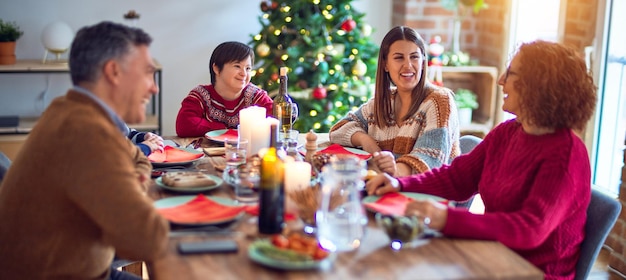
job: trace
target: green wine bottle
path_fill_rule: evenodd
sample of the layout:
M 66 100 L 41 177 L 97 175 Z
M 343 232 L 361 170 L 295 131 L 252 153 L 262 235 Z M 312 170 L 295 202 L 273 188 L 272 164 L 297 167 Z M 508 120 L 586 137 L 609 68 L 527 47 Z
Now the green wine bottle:
M 277 141 L 277 124 L 274 123 L 270 125 L 270 146 L 262 158 L 261 165 L 261 178 L 259 192 L 259 206 L 258 229 L 259 233 L 264 234 L 272 234 L 281 233 L 284 226 L 285 196 L 284 187 L 284 163 L 278 152 Z
M 292 114 L 293 106 L 293 102 L 288 94 L 288 78 L 287 74 L 288 68 L 286 67 L 281 67 L 279 71 L 279 81 L 280 85 L 278 94 L 274 97 L 273 102 L 273 116 L 280 121 L 279 126 L 282 132 L 286 133 L 292 129 L 293 121 Z

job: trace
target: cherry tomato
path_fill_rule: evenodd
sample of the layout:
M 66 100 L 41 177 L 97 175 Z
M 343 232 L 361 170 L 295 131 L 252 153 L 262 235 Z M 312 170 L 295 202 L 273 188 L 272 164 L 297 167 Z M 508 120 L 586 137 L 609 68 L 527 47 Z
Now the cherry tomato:
M 274 246 L 284 249 L 289 248 L 289 245 L 290 241 L 284 236 L 280 234 L 277 234 L 272 236 L 271 241 Z

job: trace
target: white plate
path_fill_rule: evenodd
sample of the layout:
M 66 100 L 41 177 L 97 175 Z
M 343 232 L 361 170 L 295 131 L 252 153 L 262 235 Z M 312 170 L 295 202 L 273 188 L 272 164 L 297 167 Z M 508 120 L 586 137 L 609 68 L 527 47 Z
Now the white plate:
M 169 190 L 174 192 L 187 193 L 195 193 L 202 192 L 214 189 L 220 187 L 223 182 L 223 179 L 217 176 L 206 174 L 204 175 L 208 177 L 216 183 L 214 185 L 198 187 L 188 188 L 184 188 L 167 186 L 162 180 L 162 177 L 156 178 L 155 182 L 158 186 L 164 189 Z
M 237 131 L 233 129 L 222 129 L 220 130 L 216 130 L 207 132 L 205 135 L 206 138 L 212 141 L 223 143 L 224 141 L 224 140 L 221 136 L 230 130 Z
M 201 150 L 196 150 L 191 148 L 175 147 L 174 148 L 186 151 L 197 155 L 198 154 L 202 154 L 202 156 L 198 158 L 192 160 L 175 162 L 153 162 L 151 161 L 152 166 L 155 167 L 167 167 L 184 165 L 188 165 L 204 157 L 204 152 Z
M 174 207 L 184 204 L 196 198 L 196 195 L 187 195 L 183 196 L 178 196 L 170 197 L 158 200 L 154 202 L 154 207 L 157 209 L 165 208 Z M 230 219 L 216 221 L 193 223 L 180 223 L 170 222 L 178 225 L 189 226 L 195 226 L 216 225 L 225 223 L 233 221 L 237 219 L 243 215 L 246 211 L 242 211 L 240 214 Z M 228 198 L 212 196 L 205 196 L 206 198 L 214 201 L 223 205 L 230 206 L 239 206 L 236 201 Z
M 278 260 L 265 255 L 265 254 L 258 249 L 259 246 L 270 242 L 267 240 L 257 240 L 250 244 L 248 248 L 248 255 L 251 260 L 259 264 L 269 267 L 284 270 L 304 270 L 319 269 L 328 266 L 330 266 L 335 258 L 335 254 L 331 253 L 329 256 L 322 260 L 292 261 Z

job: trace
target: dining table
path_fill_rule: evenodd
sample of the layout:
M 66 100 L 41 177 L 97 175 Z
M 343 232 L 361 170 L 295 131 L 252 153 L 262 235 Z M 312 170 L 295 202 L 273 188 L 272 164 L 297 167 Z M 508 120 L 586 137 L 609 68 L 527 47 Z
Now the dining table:
M 218 226 L 210 230 L 191 230 L 172 224 L 167 251 L 162 257 L 146 263 L 149 279 L 362 279 L 524 279 L 531 280 L 544 278 L 544 273 L 510 249 L 496 241 L 461 239 L 442 236 L 421 239 L 410 246 L 397 250 L 391 248 L 388 236 L 375 222 L 374 213 L 368 211 L 368 222 L 365 233 L 359 247 L 351 251 L 331 253 L 327 260 L 314 268 L 284 267 L 271 267 L 260 264 L 251 259 L 248 248 L 256 241 L 270 237 L 257 232 L 257 217 L 249 213 L 245 213 L 235 220 Z M 206 155 L 185 168 L 201 171 L 220 177 L 225 164 L 224 158 L 220 153 L 208 152 L 220 149 L 220 143 L 203 138 L 189 138 L 163 137 L 178 145 L 206 151 Z M 206 241 L 235 241 L 238 247 L 237 252 L 221 253 L 180 254 L 177 247 L 180 242 Z M 233 187 L 224 182 L 219 188 L 200 193 L 206 196 L 234 199 Z M 154 182 L 149 188 L 148 195 L 155 201 L 162 199 L 182 195 L 159 187 Z M 303 225 L 301 220 L 293 219 L 286 223 L 286 231 L 300 231 Z M 317 133 L 317 142 L 322 146 L 328 143 L 328 133 Z M 298 141 L 305 141 L 306 134 L 301 134 Z

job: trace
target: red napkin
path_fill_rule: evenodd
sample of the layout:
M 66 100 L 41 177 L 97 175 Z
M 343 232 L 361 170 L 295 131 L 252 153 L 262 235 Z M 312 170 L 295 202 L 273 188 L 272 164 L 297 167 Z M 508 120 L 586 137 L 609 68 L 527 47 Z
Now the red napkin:
M 399 193 L 387 193 L 379 198 L 377 201 L 370 203 L 363 204 L 370 209 L 377 212 L 388 215 L 404 215 L 405 210 L 408 203 L 413 200 L 413 199 L 403 195 Z
M 245 210 L 246 212 L 247 213 L 254 216 L 258 216 L 259 214 L 259 205 L 257 204 L 253 205 L 251 205 L 247 206 Z M 286 212 L 284 215 L 284 219 L 287 221 L 292 221 L 296 219 L 296 215 L 289 213 Z
M 225 222 L 233 219 L 238 216 L 241 212 L 245 210 L 246 206 L 229 206 L 223 205 L 207 198 L 204 195 L 200 194 L 193 199 L 181 205 L 167 208 L 162 208 L 157 210 L 163 217 L 172 222 L 177 223 L 189 223 Z
M 156 151 L 150 154 L 148 157 L 150 161 L 159 163 L 166 162 L 179 162 L 190 161 L 201 157 L 204 155 L 201 153 L 193 153 L 180 149 L 169 146 L 165 146 L 163 151 Z
M 363 160 L 367 160 L 372 156 L 369 154 L 357 154 L 350 151 L 346 149 L 342 146 L 338 144 L 331 144 L 331 145 L 322 150 L 319 151 L 319 153 L 336 154 L 345 154 L 354 155 L 358 157 Z
M 238 137 L 238 131 L 233 129 L 228 129 L 227 131 L 220 135 L 212 137 L 209 139 L 216 141 L 224 141 L 227 139 L 237 139 Z
M 400 193 L 387 193 L 380 197 L 377 201 L 369 203 L 365 203 L 364 206 L 372 210 L 383 214 L 392 215 L 404 215 L 408 203 L 415 200 Z M 444 199 L 438 202 L 448 206 L 448 201 Z

